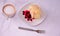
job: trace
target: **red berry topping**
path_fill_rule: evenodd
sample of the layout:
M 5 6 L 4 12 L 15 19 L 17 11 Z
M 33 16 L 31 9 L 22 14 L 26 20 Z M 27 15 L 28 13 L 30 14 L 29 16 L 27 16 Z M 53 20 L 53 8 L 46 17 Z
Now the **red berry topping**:
M 24 16 L 25 14 L 25 18 L 29 21 L 32 21 L 31 15 L 29 10 L 24 10 L 23 13 Z

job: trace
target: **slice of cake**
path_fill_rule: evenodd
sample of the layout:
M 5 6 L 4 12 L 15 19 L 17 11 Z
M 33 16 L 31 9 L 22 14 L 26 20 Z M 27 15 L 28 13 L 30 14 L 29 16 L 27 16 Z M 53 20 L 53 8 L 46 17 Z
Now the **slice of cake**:
M 30 5 L 28 9 L 29 9 L 31 14 L 32 18 L 39 19 L 41 16 L 41 11 L 39 6 L 37 5 Z

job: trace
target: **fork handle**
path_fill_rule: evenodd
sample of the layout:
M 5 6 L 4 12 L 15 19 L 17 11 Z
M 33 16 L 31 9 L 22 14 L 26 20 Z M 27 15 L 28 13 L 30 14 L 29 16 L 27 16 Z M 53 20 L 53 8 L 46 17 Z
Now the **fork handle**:
M 30 29 L 28 28 L 18 27 L 19 29 L 31 31 L 35 31 L 37 30 Z

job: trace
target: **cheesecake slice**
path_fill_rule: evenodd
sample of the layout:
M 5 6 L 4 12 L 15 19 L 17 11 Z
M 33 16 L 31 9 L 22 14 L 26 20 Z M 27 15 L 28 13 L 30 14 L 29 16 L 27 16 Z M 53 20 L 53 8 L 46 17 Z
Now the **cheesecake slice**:
M 30 15 L 31 13 L 32 18 L 39 19 L 41 16 L 41 11 L 39 6 L 37 5 L 30 5 L 28 9 L 30 10 Z

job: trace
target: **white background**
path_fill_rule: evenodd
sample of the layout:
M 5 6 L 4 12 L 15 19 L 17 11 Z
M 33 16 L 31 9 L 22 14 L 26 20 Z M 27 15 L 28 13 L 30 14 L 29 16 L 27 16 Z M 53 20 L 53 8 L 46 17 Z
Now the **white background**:
M 0 0 L 0 36 L 60 36 L 60 0 Z M 23 5 L 29 1 L 31 1 L 40 3 L 41 7 L 48 15 L 44 22 L 37 26 L 33 27 L 26 24 L 22 21 L 18 15 L 18 11 L 22 8 Z M 6 15 L 5 17 L 4 14 L 2 12 L 2 7 L 5 3 L 9 3 L 9 2 L 13 3 L 15 5 L 17 12 L 15 16 L 16 17 L 11 18 L 10 23 L 8 19 L 7 21 Z M 27 31 L 18 29 L 19 26 L 29 28 L 36 29 L 40 29 L 45 30 L 45 34 L 39 34 L 35 32 Z M 9 25 L 9 28 L 7 30 L 7 26 Z M 4 26 L 4 27 L 3 28 L 3 26 Z

